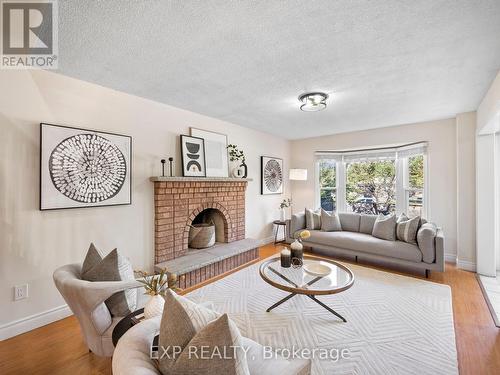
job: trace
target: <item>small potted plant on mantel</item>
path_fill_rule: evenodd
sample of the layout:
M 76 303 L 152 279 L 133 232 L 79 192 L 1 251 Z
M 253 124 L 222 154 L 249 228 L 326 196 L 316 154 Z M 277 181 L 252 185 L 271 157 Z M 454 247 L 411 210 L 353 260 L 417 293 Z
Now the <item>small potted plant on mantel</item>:
M 227 147 L 229 156 L 231 162 L 238 162 L 237 166 L 233 168 L 232 172 L 232 176 L 238 178 L 246 178 L 248 173 L 248 169 L 245 160 L 245 155 L 243 151 L 239 149 L 236 145 L 230 143 Z
M 178 291 L 177 284 L 177 274 L 168 274 L 166 269 L 162 269 L 160 273 L 156 275 L 151 275 L 143 271 L 136 271 L 142 279 L 138 280 L 144 286 L 145 292 L 144 294 L 148 294 L 150 297 L 144 308 L 144 318 L 148 319 L 162 314 L 165 301 L 163 297 L 167 288 Z

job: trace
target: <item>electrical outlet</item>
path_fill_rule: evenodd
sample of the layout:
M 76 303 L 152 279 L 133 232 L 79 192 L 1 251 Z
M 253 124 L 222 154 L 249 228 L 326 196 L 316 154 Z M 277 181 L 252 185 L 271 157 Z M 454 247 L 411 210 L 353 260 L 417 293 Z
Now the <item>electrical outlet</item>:
M 24 285 L 19 285 L 14 287 L 14 300 L 16 301 L 28 298 L 28 284 L 22 284 Z

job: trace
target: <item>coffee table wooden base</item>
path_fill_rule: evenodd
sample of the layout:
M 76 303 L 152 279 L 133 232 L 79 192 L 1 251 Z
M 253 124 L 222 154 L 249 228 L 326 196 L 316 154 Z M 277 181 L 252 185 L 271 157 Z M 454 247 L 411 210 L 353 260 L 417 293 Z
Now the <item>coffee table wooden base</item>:
M 348 322 L 345 318 L 325 304 L 317 299 L 314 295 L 305 295 L 315 302 L 340 319 L 344 322 Z M 280 305 L 297 295 L 297 293 L 292 293 L 271 306 L 265 312 L 269 312 Z

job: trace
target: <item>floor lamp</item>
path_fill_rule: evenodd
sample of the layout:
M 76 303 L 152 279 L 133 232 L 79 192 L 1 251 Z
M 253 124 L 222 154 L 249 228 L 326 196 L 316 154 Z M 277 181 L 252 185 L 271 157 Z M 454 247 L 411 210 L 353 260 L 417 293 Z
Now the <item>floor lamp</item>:
M 307 169 L 290 169 L 289 172 L 289 180 L 294 181 L 306 181 L 307 179 Z M 292 198 L 291 188 L 290 190 L 290 196 L 292 200 L 292 205 L 294 204 L 293 197 Z M 292 210 L 291 209 L 291 214 L 293 214 Z

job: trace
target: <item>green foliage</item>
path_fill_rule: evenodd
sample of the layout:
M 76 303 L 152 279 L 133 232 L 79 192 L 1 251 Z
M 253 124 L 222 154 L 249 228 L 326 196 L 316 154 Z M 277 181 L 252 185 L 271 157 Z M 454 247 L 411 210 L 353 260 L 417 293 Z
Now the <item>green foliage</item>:
M 321 160 L 319 165 L 320 177 L 319 175 L 320 181 L 320 188 L 334 188 L 335 190 L 336 184 L 336 179 L 335 162 L 328 160 Z
M 352 205 L 359 197 L 373 197 L 377 204 L 386 207 L 395 203 L 395 179 L 396 175 L 394 161 L 384 160 L 386 161 L 376 161 L 358 162 L 349 164 L 347 168 L 346 184 L 347 202 Z
M 237 146 L 233 144 L 229 144 L 227 147 L 230 158 L 230 161 L 241 161 L 243 164 L 245 161 L 245 156 L 243 151 L 238 149 L 238 146 Z
M 423 189 L 424 185 L 424 176 L 423 159 L 423 155 L 419 155 L 408 158 L 409 178 L 409 184 L 411 188 L 418 189 Z

